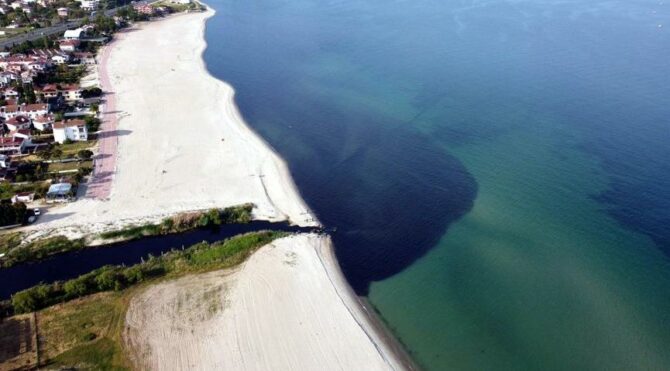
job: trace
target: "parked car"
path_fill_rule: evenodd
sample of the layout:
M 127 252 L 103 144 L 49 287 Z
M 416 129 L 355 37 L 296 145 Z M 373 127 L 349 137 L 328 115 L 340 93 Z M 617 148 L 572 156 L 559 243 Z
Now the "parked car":
M 40 208 L 35 208 L 33 211 L 34 215 L 37 216 L 41 215 L 41 212 Z

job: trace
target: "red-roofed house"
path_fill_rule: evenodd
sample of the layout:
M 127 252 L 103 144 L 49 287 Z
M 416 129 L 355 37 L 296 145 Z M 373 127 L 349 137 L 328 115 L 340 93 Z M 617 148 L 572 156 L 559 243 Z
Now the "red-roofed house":
M 41 115 L 33 119 L 33 125 L 37 130 L 42 131 L 50 129 L 53 125 L 54 121 L 54 119 L 53 115 Z
M 11 118 L 19 115 L 23 115 L 28 117 L 31 119 L 41 115 L 45 115 L 49 113 L 49 105 L 46 103 L 38 103 L 34 104 L 9 105 L 0 107 L 0 116 L 7 120 Z
M 80 41 L 75 39 L 71 39 L 69 40 L 64 40 L 60 41 L 59 46 L 60 50 L 67 52 L 75 52 L 80 44 Z
M 5 124 L 6 124 L 7 128 L 11 131 L 22 129 L 29 129 L 31 123 L 29 118 L 25 116 L 21 115 L 13 117 L 12 117 L 6 120 Z
M 21 153 L 25 146 L 24 140 L 22 138 L 6 137 L 0 137 L 0 153 L 5 154 L 12 154 Z

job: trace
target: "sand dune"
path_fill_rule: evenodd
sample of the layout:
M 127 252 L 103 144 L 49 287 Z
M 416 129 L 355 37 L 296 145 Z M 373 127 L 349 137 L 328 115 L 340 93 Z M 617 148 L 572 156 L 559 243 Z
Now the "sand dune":
M 151 287 L 133 299 L 126 317 L 125 340 L 138 367 L 155 370 L 214 369 L 237 370 L 378 370 L 403 369 L 402 365 L 379 336 L 375 333 L 353 294 L 348 289 L 333 258 L 329 237 L 316 235 L 297 235 L 278 240 L 260 249 L 241 268 L 231 272 L 222 271 L 188 277 Z

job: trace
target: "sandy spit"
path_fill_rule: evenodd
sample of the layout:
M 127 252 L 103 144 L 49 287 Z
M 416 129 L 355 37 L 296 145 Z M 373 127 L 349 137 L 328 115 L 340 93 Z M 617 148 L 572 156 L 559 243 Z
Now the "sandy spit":
M 66 206 L 50 209 L 33 228 L 33 238 L 48 234 L 64 234 L 72 237 L 118 228 L 132 224 L 157 221 L 168 215 L 179 212 L 230 206 L 250 202 L 257 205 L 254 218 L 273 221 L 289 220 L 295 224 L 306 226 L 319 224 L 299 194 L 286 164 L 265 141 L 246 125 L 235 104 L 233 87 L 209 75 L 201 55 L 206 46 L 204 39 L 205 20 L 215 13 L 210 10 L 206 12 L 177 15 L 161 21 L 146 23 L 117 35 L 116 40 L 105 48 L 111 48 L 105 67 L 98 70 L 108 74 L 117 110 L 106 114 L 117 115 L 118 148 L 115 169 L 108 177 L 112 185 L 109 199 L 84 197 Z
M 156 370 L 211 370 L 215 369 L 238 370 L 402 370 L 405 366 L 373 329 L 354 295 L 349 291 L 336 262 L 333 258 L 331 241 L 326 235 L 304 234 L 280 239 L 263 247 L 250 257 L 248 261 L 234 271 L 221 271 L 192 276 L 150 287 L 133 298 L 126 316 L 125 344 L 138 368 Z

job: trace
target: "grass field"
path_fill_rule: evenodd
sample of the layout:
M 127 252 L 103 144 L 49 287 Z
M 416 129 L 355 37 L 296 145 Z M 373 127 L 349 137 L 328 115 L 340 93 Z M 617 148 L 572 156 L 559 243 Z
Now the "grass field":
M 41 311 L 37 315 L 40 338 L 40 351 L 41 365 L 51 367 L 104 370 L 120 370 L 129 369 L 129 364 L 120 347 L 125 313 L 130 298 L 134 290 L 130 289 L 122 292 L 106 292 L 92 295 L 73 301 L 48 308 Z

